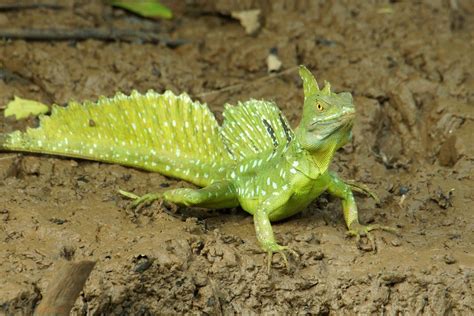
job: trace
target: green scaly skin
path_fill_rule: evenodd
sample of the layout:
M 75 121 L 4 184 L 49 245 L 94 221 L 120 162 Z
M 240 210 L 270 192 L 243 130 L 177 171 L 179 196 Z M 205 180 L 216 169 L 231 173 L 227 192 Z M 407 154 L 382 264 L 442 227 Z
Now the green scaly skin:
M 374 239 L 369 232 L 374 229 L 395 230 L 388 227 L 376 225 L 363 226 L 359 223 L 357 207 L 351 189 L 367 192 L 362 186 L 347 184 L 328 168 L 336 151 L 350 140 L 355 111 L 350 93 L 332 93 L 328 82 L 321 91 L 314 77 L 303 65 L 300 71 L 304 89 L 304 103 L 302 119 L 295 131 L 291 130 L 286 120 L 272 102 L 251 100 L 236 107 L 226 106 L 224 125 L 220 127 L 206 106 L 192 101 L 185 95 L 176 96 L 169 92 L 158 94 L 152 92 L 142 95 L 135 92 L 129 97 L 120 94 L 111 99 L 101 99 L 97 104 L 87 103 L 80 105 L 72 102 L 66 109 L 54 107 L 52 117 L 42 118 L 40 128 L 0 136 L 0 149 L 6 150 L 45 153 L 121 164 L 156 172 L 186 180 L 203 188 L 197 189 L 182 188 L 141 196 L 120 190 L 123 195 L 135 200 L 132 206 L 139 207 L 159 199 L 182 205 L 210 208 L 225 208 L 241 206 L 244 210 L 253 215 L 257 239 L 262 249 L 268 253 L 269 268 L 273 253 L 281 253 L 287 263 L 284 252 L 288 248 L 278 244 L 273 233 L 271 222 L 287 218 L 303 210 L 324 191 L 342 199 L 342 206 L 348 234 L 356 237 L 367 236 L 375 249 Z

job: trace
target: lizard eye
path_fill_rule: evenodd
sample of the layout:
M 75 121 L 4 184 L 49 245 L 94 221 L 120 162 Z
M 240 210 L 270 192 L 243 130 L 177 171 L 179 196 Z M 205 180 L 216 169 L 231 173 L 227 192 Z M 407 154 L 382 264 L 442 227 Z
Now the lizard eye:
M 323 105 L 319 103 L 318 104 L 317 102 L 316 107 L 318 110 L 319 111 L 323 111 L 324 109 Z

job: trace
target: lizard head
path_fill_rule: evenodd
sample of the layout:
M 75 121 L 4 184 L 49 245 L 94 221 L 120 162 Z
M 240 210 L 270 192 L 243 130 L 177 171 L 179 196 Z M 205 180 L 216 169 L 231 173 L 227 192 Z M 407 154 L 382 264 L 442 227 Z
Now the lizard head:
M 304 95 L 304 105 L 302 118 L 296 132 L 299 141 L 302 147 L 310 151 L 322 151 L 329 148 L 338 149 L 348 142 L 351 138 L 351 131 L 355 115 L 355 109 L 352 100 L 352 95 L 347 92 L 337 93 L 331 92 L 330 84 L 326 82 L 324 88 L 320 89 L 314 77 L 306 67 L 300 66 L 299 72 L 303 81 Z

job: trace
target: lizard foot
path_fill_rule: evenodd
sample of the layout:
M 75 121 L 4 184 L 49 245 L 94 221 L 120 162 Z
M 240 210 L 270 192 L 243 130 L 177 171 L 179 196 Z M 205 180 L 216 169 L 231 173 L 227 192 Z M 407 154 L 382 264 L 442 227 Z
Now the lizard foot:
M 286 267 L 287 271 L 289 271 L 289 265 L 287 257 L 285 253 L 285 251 L 291 252 L 294 256 L 298 257 L 298 254 L 287 246 L 283 246 L 279 245 L 276 243 L 272 243 L 272 244 L 265 246 L 265 251 L 267 251 L 267 273 L 270 274 L 273 256 L 274 253 L 279 253 L 282 257 Z
M 397 229 L 392 227 L 375 224 L 371 225 L 362 225 L 359 223 L 353 223 L 347 233 L 348 236 L 352 237 L 356 237 L 356 240 L 358 248 L 367 251 L 375 251 L 376 253 L 377 249 L 374 236 L 371 233 L 371 231 L 376 230 L 382 230 L 390 232 L 398 235 L 399 233 Z M 370 248 L 363 247 L 361 243 L 361 237 L 366 237 L 370 244 Z
M 134 200 L 131 205 L 131 208 L 135 209 L 138 211 L 144 207 L 151 204 L 154 201 L 158 199 L 162 198 L 162 194 L 152 193 L 146 194 L 142 196 L 141 197 L 133 193 L 121 190 L 119 190 L 119 193 L 130 199 Z

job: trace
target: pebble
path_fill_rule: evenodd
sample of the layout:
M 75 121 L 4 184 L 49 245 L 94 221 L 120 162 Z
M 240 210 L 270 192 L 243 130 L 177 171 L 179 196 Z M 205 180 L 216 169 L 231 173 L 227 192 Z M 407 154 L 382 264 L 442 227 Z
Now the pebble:
M 443 258 L 444 262 L 449 265 L 452 264 L 456 263 L 458 261 L 450 254 L 446 254 Z
M 9 177 L 15 177 L 18 171 L 18 163 L 19 159 L 17 155 L 11 155 L 9 156 L 4 156 L 0 157 L 0 180 L 3 180 Z
M 401 243 L 400 239 L 396 238 L 397 239 L 393 239 L 391 242 L 392 246 L 397 247 L 401 245 Z

